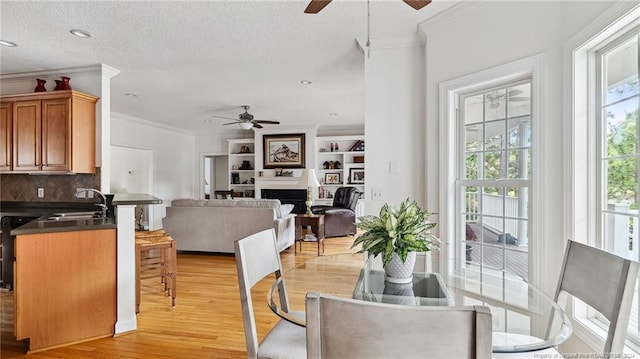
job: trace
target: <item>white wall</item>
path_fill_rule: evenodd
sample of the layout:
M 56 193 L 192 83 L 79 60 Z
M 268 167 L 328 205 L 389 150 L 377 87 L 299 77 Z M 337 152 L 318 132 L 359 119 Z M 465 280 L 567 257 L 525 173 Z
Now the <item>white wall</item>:
M 372 48 L 370 58 L 365 57 L 365 78 L 366 98 L 365 121 L 366 195 L 368 199 L 365 208 L 365 214 L 377 215 L 383 204 L 388 203 L 395 206 L 410 196 L 424 206 L 424 190 L 425 186 L 424 167 L 425 161 L 424 130 L 424 48 L 413 45 L 414 47 L 399 47 L 379 49 Z M 373 200 L 372 189 L 382 189 L 382 199 Z M 397 173 L 392 173 L 393 162 L 397 163 Z
M 562 237 L 565 213 L 561 202 L 563 197 L 565 141 L 570 141 L 570 135 L 564 132 L 564 122 L 563 101 L 568 101 L 563 91 L 563 44 L 574 34 L 587 25 L 614 2 L 509 2 L 499 1 L 479 5 L 471 3 L 457 9 L 455 15 L 451 12 L 421 26 L 427 36 L 425 49 L 426 79 L 426 179 L 426 198 L 428 210 L 437 212 L 439 208 L 439 186 L 438 87 L 441 82 L 453 79 L 540 53 L 544 55 L 543 113 L 537 116 L 543 121 L 541 138 L 534 139 L 535 145 L 542 147 L 542 167 L 537 175 L 541 175 L 543 185 L 535 194 L 542 202 L 541 234 L 544 245 L 533 254 L 536 260 L 543 260 L 547 269 L 541 286 L 550 293 L 555 285 L 566 239 Z M 572 346 L 589 351 L 585 344 L 574 338 Z
M 157 127 L 142 120 L 132 118 L 122 114 L 112 113 L 111 118 L 111 145 L 149 150 L 153 152 L 154 183 L 151 194 L 163 200 L 163 204 L 155 205 L 153 222 L 157 225 L 166 214 L 166 206 L 170 205 L 171 200 L 178 198 L 196 198 L 197 189 L 195 177 L 198 166 L 194 156 L 195 150 L 195 139 L 192 135 L 168 128 Z

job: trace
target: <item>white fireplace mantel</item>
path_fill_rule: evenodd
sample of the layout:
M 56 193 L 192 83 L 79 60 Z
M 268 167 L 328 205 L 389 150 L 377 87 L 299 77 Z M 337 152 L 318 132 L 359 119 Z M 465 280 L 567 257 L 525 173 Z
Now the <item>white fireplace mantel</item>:
M 305 185 L 300 183 L 300 177 L 257 177 L 255 183 L 255 190 L 256 198 L 261 198 L 262 189 L 308 189 Z

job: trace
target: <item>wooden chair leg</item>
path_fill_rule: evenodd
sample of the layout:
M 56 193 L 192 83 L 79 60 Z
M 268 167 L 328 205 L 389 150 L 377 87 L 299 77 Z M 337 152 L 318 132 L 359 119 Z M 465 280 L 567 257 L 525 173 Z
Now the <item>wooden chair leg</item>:
M 141 255 L 140 250 L 141 252 L 141 246 L 137 245 L 135 247 L 135 280 L 136 284 L 135 311 L 137 315 L 140 311 L 139 306 L 140 308 L 140 271 L 141 273 L 140 265 Z

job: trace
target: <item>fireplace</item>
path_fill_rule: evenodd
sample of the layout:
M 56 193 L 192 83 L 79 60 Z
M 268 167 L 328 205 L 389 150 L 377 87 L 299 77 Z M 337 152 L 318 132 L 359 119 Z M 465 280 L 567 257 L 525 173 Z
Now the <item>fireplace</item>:
M 292 204 L 295 206 L 291 213 L 300 214 L 304 214 L 307 210 L 305 202 L 307 197 L 306 190 L 302 189 L 261 189 L 261 198 L 270 199 L 279 199 L 282 204 Z

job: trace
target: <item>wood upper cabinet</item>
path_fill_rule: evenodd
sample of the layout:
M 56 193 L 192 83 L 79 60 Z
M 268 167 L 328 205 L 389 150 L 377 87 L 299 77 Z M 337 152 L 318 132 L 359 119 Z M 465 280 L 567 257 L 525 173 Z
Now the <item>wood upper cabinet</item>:
M 12 170 L 12 103 L 0 103 L 0 172 L 7 172 Z
M 12 146 L 6 145 L 13 150 L 9 157 L 12 161 L 12 172 L 60 172 L 95 173 L 95 104 L 99 98 L 74 91 L 54 91 L 52 92 L 1 96 L 4 105 L 10 101 L 11 112 L 7 110 L 11 117 L 12 131 Z M 2 165 L 0 159 L 0 171 Z

